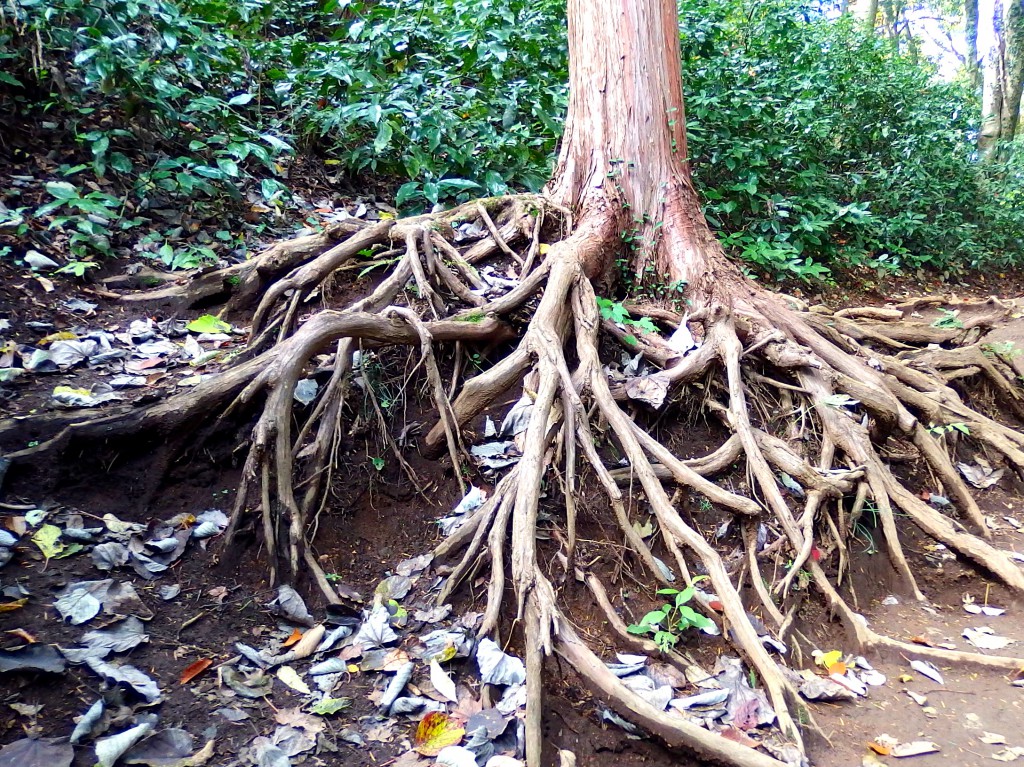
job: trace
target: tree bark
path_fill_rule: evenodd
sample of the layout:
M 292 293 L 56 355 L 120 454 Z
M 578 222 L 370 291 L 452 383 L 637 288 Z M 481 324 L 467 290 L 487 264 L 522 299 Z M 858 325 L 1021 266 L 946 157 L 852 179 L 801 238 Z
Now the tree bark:
M 982 83 L 981 70 L 977 41 L 978 37 L 979 9 L 978 0 L 964 0 L 966 58 L 966 64 L 969 81 L 975 89 L 980 88 Z
M 879 7 L 879 0 L 868 0 L 864 14 L 864 21 L 867 31 L 873 33 L 875 29 Z
M 982 125 L 979 137 L 979 151 L 983 158 L 999 157 L 999 147 L 1014 139 L 1019 123 L 1022 93 L 1024 89 L 1024 0 L 1011 0 L 1006 8 L 1000 0 L 996 0 L 993 10 L 994 41 L 985 61 L 983 89 L 983 108 Z
M 1012 141 L 1016 136 L 1020 116 L 1022 92 L 1024 88 L 1024 0 L 1010 0 L 1007 9 L 1004 29 L 1005 41 L 1004 89 L 1005 103 L 1001 133 L 1001 141 Z
M 568 0 L 570 98 L 562 146 L 549 192 L 579 216 L 613 217 L 629 253 L 622 255 L 636 283 L 686 283 L 698 303 L 719 298 L 744 281 L 737 267 L 728 262 L 704 218 L 687 163 L 677 6 L 674 0 Z M 606 247 L 602 261 L 583 265 L 589 275 L 611 275 L 616 251 Z

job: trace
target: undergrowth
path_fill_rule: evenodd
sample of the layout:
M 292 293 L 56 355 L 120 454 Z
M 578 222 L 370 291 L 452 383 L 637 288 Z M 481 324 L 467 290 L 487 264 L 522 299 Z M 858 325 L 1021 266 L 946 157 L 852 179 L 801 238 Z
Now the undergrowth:
M 12 133 L 11 142 L 28 145 L 46 135 L 78 144 L 80 160 L 53 168 L 42 204 L 26 204 L 17 190 L 5 189 L 0 233 L 23 233 L 33 220 L 66 233 L 72 260 L 83 264 L 126 253 L 117 243 L 138 239 L 130 230 L 146 225 L 141 249 L 169 268 L 190 268 L 245 253 L 246 234 L 224 227 L 209 241 L 191 241 L 170 224 L 153 231 L 148 210 L 165 206 L 187 207 L 201 218 L 229 208 L 259 220 L 310 209 L 293 197 L 296 154 L 320 167 L 329 183 L 373 175 L 392 188 L 398 209 L 409 212 L 515 189 L 537 190 L 548 176 L 566 105 L 567 60 L 563 3 L 558 0 L 283 0 L 153 0 L 17 0 L 0 18 L 0 103 L 27 135 Z M 1007 151 L 998 163 L 978 165 L 973 154 L 979 108 L 967 87 L 938 81 L 929 62 L 897 51 L 852 22 L 827 20 L 796 0 L 698 0 L 682 8 L 681 33 L 690 158 L 708 218 L 731 254 L 744 258 L 755 275 L 804 280 L 828 279 L 834 266 L 948 272 L 991 264 L 1014 265 L 1024 231 L 1020 153 Z

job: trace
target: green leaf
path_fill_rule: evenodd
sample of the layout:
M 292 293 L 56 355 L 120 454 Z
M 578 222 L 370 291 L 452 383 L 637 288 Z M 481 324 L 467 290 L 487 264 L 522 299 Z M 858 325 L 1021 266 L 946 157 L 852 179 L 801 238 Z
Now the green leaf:
M 373 145 L 373 149 L 375 153 L 379 154 L 389 147 L 393 134 L 393 126 L 390 120 L 386 120 L 379 123 L 378 131 Z
M 132 172 L 132 162 L 126 155 L 120 152 L 113 152 L 110 157 L 109 160 L 110 167 L 117 172 L 127 174 Z
M 639 320 L 629 320 L 630 324 L 648 333 L 658 333 L 658 328 L 649 317 L 644 317 Z
M 442 190 L 453 189 L 462 191 L 467 190 L 473 190 L 480 189 L 480 185 L 470 180 L 454 178 L 443 179 L 438 182 L 438 187 Z
M 663 622 L 666 616 L 665 612 L 662 610 L 656 610 L 649 612 L 642 617 L 639 623 L 640 626 L 648 627 Z
M 78 188 L 68 182 L 61 182 L 48 182 L 45 187 L 48 193 L 59 200 L 65 200 L 76 199 L 80 197 Z
M 315 714 L 322 716 L 327 716 L 335 714 L 342 710 L 351 706 L 352 701 L 348 698 L 340 698 L 324 697 L 313 705 L 310 710 Z
M 252 101 L 254 97 L 251 93 L 243 93 L 235 96 L 228 100 L 228 105 L 237 106 L 245 105 Z
M 293 151 L 291 145 L 270 133 L 263 134 L 259 137 L 272 147 L 282 153 L 289 153 Z
M 420 195 L 420 187 L 417 181 L 411 181 L 402 185 L 398 190 L 396 194 L 395 203 L 396 207 L 400 207 L 409 200 L 414 198 Z
M 221 157 L 216 160 L 218 166 L 223 173 L 230 177 L 234 178 L 239 176 L 239 168 L 236 162 L 229 158 Z
M 677 607 L 685 604 L 693 598 L 695 591 L 695 587 L 691 585 L 677 594 L 675 601 Z
M 231 330 L 231 325 L 212 315 L 207 314 L 199 317 L 186 325 L 186 329 L 195 333 L 229 333 Z
M 94 141 L 91 147 L 92 154 L 96 157 L 99 157 L 103 155 L 108 151 L 110 143 L 108 136 L 105 135 Z

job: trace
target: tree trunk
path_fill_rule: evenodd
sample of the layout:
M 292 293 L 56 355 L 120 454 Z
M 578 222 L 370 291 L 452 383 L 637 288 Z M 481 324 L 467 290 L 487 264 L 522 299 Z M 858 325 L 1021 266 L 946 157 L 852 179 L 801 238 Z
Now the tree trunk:
M 879 0 L 868 0 L 863 17 L 868 32 L 874 32 L 876 25 L 879 7 Z
M 978 0 L 964 0 L 966 58 L 966 64 L 969 81 L 975 89 L 981 87 L 982 81 L 977 39 L 978 35 L 979 9 Z
M 1024 88 L 1024 0 L 1013 0 L 1005 10 L 1001 0 L 996 0 L 993 10 L 994 42 L 986 58 L 984 73 L 982 126 L 979 138 L 979 150 L 983 158 L 992 158 L 998 156 L 1000 146 L 1014 139 L 1019 122 L 1022 92 Z
M 1012 141 L 1016 136 L 1020 116 L 1022 92 L 1024 88 L 1024 0 L 1010 0 L 1006 13 L 1004 31 L 1005 41 L 1004 88 L 1005 102 L 1001 132 L 1001 141 Z
M 570 98 L 561 151 L 549 189 L 555 198 L 582 217 L 613 217 L 629 253 L 627 266 L 638 284 L 688 284 L 698 303 L 724 295 L 723 291 L 743 281 L 738 269 L 727 260 L 704 218 L 688 169 L 680 58 L 678 15 L 675 0 L 568 0 Z M 584 265 L 590 275 L 610 275 L 616 251 L 606 247 L 604 262 Z

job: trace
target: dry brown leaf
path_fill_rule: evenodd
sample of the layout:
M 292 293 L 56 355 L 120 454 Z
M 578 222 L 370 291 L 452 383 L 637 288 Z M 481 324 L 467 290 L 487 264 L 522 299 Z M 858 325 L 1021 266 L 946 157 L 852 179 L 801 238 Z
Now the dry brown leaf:
M 323 623 L 307 630 L 299 641 L 292 647 L 292 651 L 297 659 L 306 658 L 313 654 L 323 639 L 325 632 L 325 628 Z
M 873 751 L 877 754 L 884 756 L 890 755 L 892 749 L 888 746 L 879 743 L 874 741 L 870 741 L 867 745 Z
M 409 660 L 409 656 L 407 652 L 399 648 L 395 648 L 386 655 L 384 659 L 381 671 L 386 672 L 394 672 L 405 665 Z
M 180 677 L 179 683 L 185 685 L 212 665 L 212 659 L 201 659 L 191 664 L 184 669 Z
M 286 648 L 291 646 L 297 643 L 302 639 L 303 633 L 302 631 L 296 628 L 292 633 L 285 641 L 282 646 Z
M 20 628 L 9 630 L 4 632 L 13 635 L 23 640 L 29 644 L 33 644 L 37 642 L 36 638 L 31 634 L 25 630 Z

